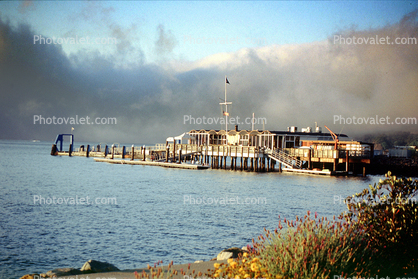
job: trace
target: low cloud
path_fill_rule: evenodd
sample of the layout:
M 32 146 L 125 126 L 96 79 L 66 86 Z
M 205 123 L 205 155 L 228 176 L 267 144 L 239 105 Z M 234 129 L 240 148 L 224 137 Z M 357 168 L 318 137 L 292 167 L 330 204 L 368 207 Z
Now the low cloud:
M 118 66 L 118 56 L 130 51 L 129 39 L 115 56 L 104 56 L 98 52 L 80 51 L 67 56 L 59 45 L 33 45 L 34 31 L 27 24 L 15 28 L 0 20 L 0 116 L 0 136 L 6 139 L 29 139 L 54 140 L 57 133 L 69 133 L 71 125 L 33 125 L 33 116 L 55 117 L 117 117 L 117 125 L 79 125 L 75 127 L 76 140 L 83 141 L 141 143 L 164 142 L 166 137 L 178 135 L 192 129 L 222 129 L 221 125 L 204 126 L 183 124 L 184 114 L 196 117 L 220 117 L 222 112 L 219 103 L 224 94 L 224 78 L 226 74 L 231 84 L 227 85 L 228 99 L 234 103 L 229 109 L 231 116 L 250 117 L 254 111 L 256 117 L 267 118 L 266 129 L 283 131 L 287 126 L 312 127 L 316 120 L 321 126 L 326 125 L 337 133 L 341 132 L 354 135 L 376 131 L 417 131 L 418 125 L 358 125 L 334 123 L 334 115 L 365 117 L 417 117 L 416 108 L 418 81 L 418 45 L 335 44 L 333 35 L 326 41 L 295 45 L 274 45 L 257 48 L 242 49 L 233 53 L 221 53 L 193 62 L 172 60 L 164 64 L 144 64 L 145 57 L 140 62 L 123 67 Z M 334 35 L 364 37 L 412 37 L 418 35 L 417 12 L 406 15 L 399 23 L 378 29 L 366 30 L 343 30 Z M 156 50 L 169 54 L 176 46 L 175 37 L 161 26 L 157 30 Z M 128 30 L 119 30 L 115 25 L 113 31 L 123 40 Z M 240 129 L 250 129 L 251 125 L 241 125 Z M 261 130 L 262 124 L 255 127 Z

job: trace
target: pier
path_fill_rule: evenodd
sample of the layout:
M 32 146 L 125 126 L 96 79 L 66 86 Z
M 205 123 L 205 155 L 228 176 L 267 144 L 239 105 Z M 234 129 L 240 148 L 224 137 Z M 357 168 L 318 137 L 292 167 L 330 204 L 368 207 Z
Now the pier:
M 168 138 L 165 144 L 157 144 L 153 146 L 131 146 L 131 147 L 112 145 L 81 146 L 73 149 L 74 140 L 72 136 L 70 140 L 69 150 L 63 151 L 61 142 L 64 136 L 58 135 L 56 143 L 52 146 L 51 155 L 70 156 L 95 157 L 95 162 L 104 162 L 118 164 L 145 165 L 189 169 L 218 169 L 238 171 L 261 172 L 284 172 L 317 175 L 338 175 L 361 174 L 365 175 L 366 167 L 370 162 L 372 152 L 370 146 L 354 141 L 339 141 L 337 149 L 333 149 L 334 142 L 327 140 L 311 140 L 308 146 L 304 146 L 307 140 L 295 139 L 295 132 L 292 137 L 262 131 L 240 132 L 247 139 L 246 146 L 234 144 L 223 144 L 222 138 L 216 137 L 213 132 L 205 131 L 194 137 L 194 130 L 188 133 L 193 136 L 186 141 L 190 143 L 181 143 L 184 136 L 173 138 Z M 290 146 L 286 140 L 298 141 L 303 146 L 295 147 L 281 148 L 277 146 Z M 252 134 L 256 139 L 247 138 L 245 134 Z M 228 135 L 222 131 L 218 131 L 218 135 Z M 229 131 L 236 136 L 237 131 Z M 259 146 L 252 146 L 248 144 L 256 144 Z M 327 134 L 321 134 L 322 137 Z

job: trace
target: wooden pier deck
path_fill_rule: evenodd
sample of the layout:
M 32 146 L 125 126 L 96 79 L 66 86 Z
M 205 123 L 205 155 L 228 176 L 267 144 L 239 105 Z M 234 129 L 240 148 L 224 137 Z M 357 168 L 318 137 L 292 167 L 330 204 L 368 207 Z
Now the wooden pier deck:
M 258 172 L 287 172 L 316 175 L 348 175 L 354 173 L 365 173 L 365 165 L 369 164 L 370 159 L 363 156 L 357 156 L 353 151 L 337 150 L 318 150 L 298 148 L 285 148 L 273 150 L 254 146 L 178 144 L 169 143 L 167 144 L 157 144 L 153 146 L 134 146 L 130 148 L 113 146 L 97 147 L 95 150 L 88 145 L 70 151 L 58 151 L 50 155 L 96 157 L 95 161 L 112 163 L 116 164 L 147 165 L 188 169 L 219 169 Z
M 119 164 L 138 165 L 142 165 L 157 166 L 169 168 L 191 169 L 194 170 L 204 170 L 210 168 L 208 165 L 191 164 L 185 163 L 172 163 L 168 162 L 148 161 L 137 161 L 139 160 L 134 161 L 121 159 L 116 159 L 98 158 L 94 158 L 94 161 L 99 162 L 104 162 L 114 164 Z

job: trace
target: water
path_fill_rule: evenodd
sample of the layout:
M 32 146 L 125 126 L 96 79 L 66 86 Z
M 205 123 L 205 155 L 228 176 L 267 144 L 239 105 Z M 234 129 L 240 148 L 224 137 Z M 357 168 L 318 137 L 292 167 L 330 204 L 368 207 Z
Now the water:
M 18 278 L 28 273 L 42 272 L 61 267 L 71 267 L 80 268 L 87 260 L 92 259 L 109 262 L 121 269 L 130 269 L 142 267 L 160 260 L 166 263 L 172 260 L 177 264 L 212 259 L 223 249 L 235 246 L 241 247 L 248 244 L 262 232 L 264 227 L 271 229 L 277 228 L 278 215 L 292 219 L 297 215 L 302 216 L 309 210 L 323 216 L 337 215 L 346 209 L 345 204 L 336 200 L 361 191 L 371 183 L 377 182 L 380 177 L 354 178 L 320 177 L 273 173 L 252 173 L 217 170 L 187 170 L 142 166 L 117 165 L 94 162 L 93 158 L 49 156 L 52 143 L 46 142 L 0 141 L 0 278 Z M 77 198 L 78 204 L 70 204 L 70 198 Z M 238 197 L 240 204 L 229 200 Z M 229 204 L 218 204 L 228 198 Z M 88 197 L 90 204 L 80 201 Z M 208 204 L 192 204 L 199 203 L 204 199 Z M 242 204 L 248 197 L 250 204 Z M 55 196 L 55 205 L 51 202 Z

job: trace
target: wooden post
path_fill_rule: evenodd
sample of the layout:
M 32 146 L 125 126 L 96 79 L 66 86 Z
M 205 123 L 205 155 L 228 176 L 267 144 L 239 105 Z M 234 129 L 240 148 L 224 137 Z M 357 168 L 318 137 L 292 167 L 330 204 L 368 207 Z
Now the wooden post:
M 173 143 L 174 141 L 173 148 L 173 162 L 176 163 L 176 142 L 174 138 L 174 140 Z
M 131 150 L 131 161 L 133 161 L 135 157 L 134 145 L 132 145 Z
M 143 155 L 142 161 L 145 161 L 146 159 L 146 148 L 144 145 L 142 148 L 142 152 L 140 152 L 144 154 Z
M 69 147 L 69 156 L 72 156 L 72 144 L 70 144 Z
M 346 170 L 347 174 L 349 170 L 349 152 L 350 151 L 346 150 Z
M 89 152 L 90 146 L 88 143 L 86 151 L 86 157 L 89 157 Z
M 337 168 L 337 160 L 339 159 L 334 159 L 333 167 L 333 171 L 335 172 Z
M 367 176 L 366 175 L 366 168 L 367 167 L 363 166 L 363 177 Z
M 108 147 L 109 146 L 105 145 L 104 156 L 105 158 L 107 156 L 108 152 Z
M 55 156 L 56 155 L 58 154 L 57 149 L 57 148 L 56 144 L 53 144 L 51 150 L 51 155 Z
M 312 169 L 311 164 L 311 149 L 309 149 L 308 152 L 308 169 L 311 170 Z
M 250 169 L 252 171 L 254 171 L 254 158 L 251 158 Z
M 166 148 L 166 155 L 165 153 L 166 157 L 165 155 L 166 159 L 165 157 L 165 162 L 168 162 L 169 154 L 169 149 L 170 151 L 169 146 L 167 143 Z
M 123 146 L 122 151 L 122 159 L 124 159 L 125 155 L 125 146 Z
M 115 147 L 116 146 L 112 145 L 112 150 L 111 159 L 114 159 L 114 151 Z
M 181 162 L 182 150 L 180 147 L 179 152 L 179 159 L 178 163 L 181 164 Z

